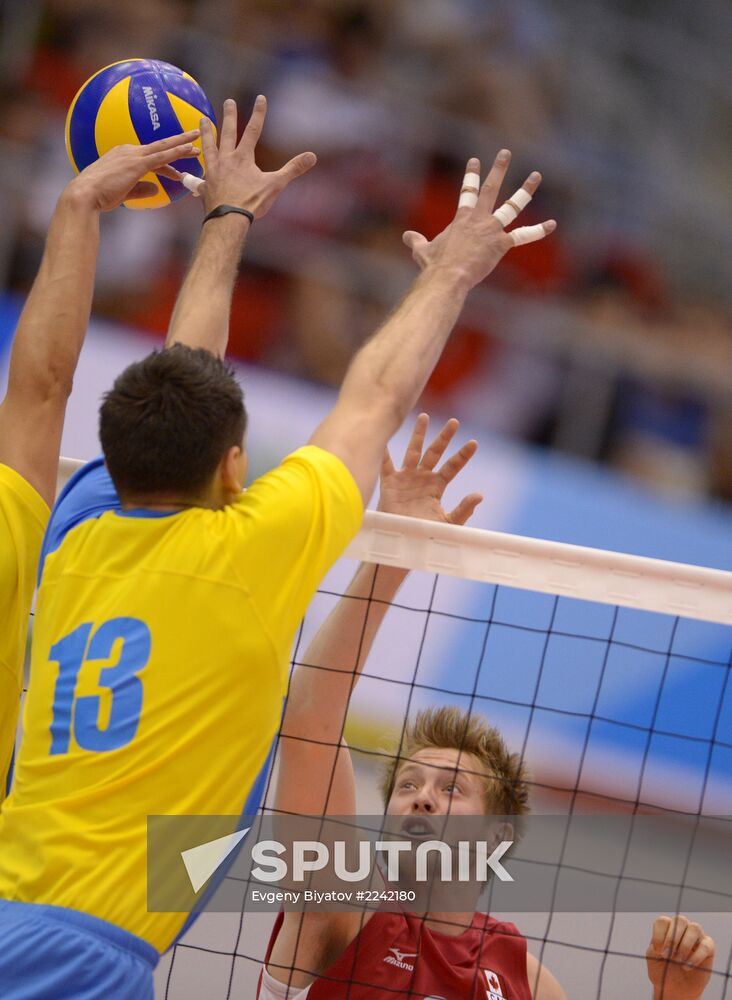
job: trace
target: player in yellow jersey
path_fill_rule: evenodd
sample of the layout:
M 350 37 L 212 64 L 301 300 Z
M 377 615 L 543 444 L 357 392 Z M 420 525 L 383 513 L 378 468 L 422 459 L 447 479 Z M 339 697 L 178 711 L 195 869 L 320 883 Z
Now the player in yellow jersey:
M 333 409 L 304 446 L 242 493 L 246 471 L 245 414 L 240 388 L 223 362 L 232 286 L 250 218 L 263 215 L 287 182 L 314 164 L 313 154 L 302 154 L 276 173 L 259 171 L 254 156 L 266 109 L 261 97 L 238 144 L 234 102 L 227 103 L 217 150 L 209 122 L 200 123 L 208 176 L 202 190 L 206 221 L 170 325 L 169 348 L 130 366 L 116 381 L 100 409 L 100 433 L 108 475 L 99 461 L 82 469 L 59 499 L 48 534 L 37 611 L 24 735 L 13 792 L 0 821 L 0 958 L 0 995 L 11 1000 L 60 995 L 138 1000 L 153 997 L 152 968 L 186 924 L 186 914 L 148 912 L 146 893 L 146 834 L 149 815 L 252 814 L 258 807 L 273 740 L 279 725 L 294 631 L 321 578 L 358 529 L 363 508 L 375 485 L 384 446 L 414 404 L 444 345 L 470 288 L 490 273 L 514 242 L 492 210 L 510 157 L 500 153 L 479 192 L 477 160 L 469 162 L 468 198 L 447 230 L 430 243 L 415 233 L 406 237 L 423 269 L 401 305 L 353 360 Z M 549 222 L 533 231 L 536 239 L 554 229 Z M 533 174 L 523 189 L 528 196 L 540 180 Z
M 51 222 L 40 269 L 19 320 L 12 351 L 6 396 L 0 407 L 0 803 L 5 795 L 16 731 L 27 626 L 42 539 L 55 493 L 62 425 L 73 376 L 88 324 L 99 238 L 99 215 L 131 197 L 147 196 L 150 185 L 138 182 L 143 175 L 187 153 L 180 147 L 198 136 L 197 131 L 143 147 L 120 147 L 107 153 L 68 184 L 60 197 Z

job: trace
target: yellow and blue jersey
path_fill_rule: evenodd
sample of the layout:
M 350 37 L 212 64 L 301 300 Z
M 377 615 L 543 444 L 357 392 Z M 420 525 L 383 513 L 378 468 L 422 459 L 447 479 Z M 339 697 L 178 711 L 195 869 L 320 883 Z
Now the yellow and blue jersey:
M 42 540 L 50 512 L 46 503 L 31 485 L 14 469 L 0 463 L 0 802 L 4 799 L 14 747 L 22 685 L 27 631 Z
M 251 815 L 260 806 L 264 771 L 279 724 L 288 678 L 289 653 L 296 629 L 322 577 L 359 528 L 363 510 L 361 497 L 349 470 L 332 454 L 310 445 L 297 451 L 223 510 L 195 508 L 172 514 L 121 510 L 100 459 L 80 470 L 60 497 L 49 526 L 37 602 L 29 688 L 14 787 L 0 819 L 0 898 L 70 908 L 110 922 L 164 951 L 178 935 L 187 917 L 181 913 L 148 913 L 146 902 L 146 828 L 149 815 Z

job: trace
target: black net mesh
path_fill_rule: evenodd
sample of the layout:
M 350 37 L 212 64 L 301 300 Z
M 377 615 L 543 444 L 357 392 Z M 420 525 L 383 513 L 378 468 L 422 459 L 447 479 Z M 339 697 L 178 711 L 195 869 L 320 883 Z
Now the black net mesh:
M 425 706 L 454 705 L 485 718 L 529 766 L 532 814 L 621 813 L 695 817 L 732 815 L 732 628 L 725 625 L 423 573 L 413 573 L 391 606 L 352 697 L 345 732 L 354 764 L 359 814 L 377 814 L 384 808 L 377 791 L 379 769 L 398 748 L 408 719 Z M 569 996 L 607 998 L 651 995 L 644 958 L 654 913 L 558 913 L 500 914 L 517 925 L 533 954 L 553 972 Z M 205 913 L 163 961 L 157 975 L 158 996 L 171 1000 L 205 996 L 211 1000 L 254 997 L 274 915 L 248 912 L 243 884 L 241 913 Z M 352 568 L 342 562 L 330 576 L 312 604 L 294 649 L 293 664 L 306 662 L 309 641 L 345 589 Z M 732 921 L 729 913 L 692 913 L 717 940 L 717 957 L 705 998 L 727 997 L 730 980 Z M 424 992 L 405 993 L 382 988 L 375 995 L 425 996 Z M 688 874 L 682 870 L 678 880 L 679 900 Z M 333 996 L 351 996 L 353 989 L 339 987 Z

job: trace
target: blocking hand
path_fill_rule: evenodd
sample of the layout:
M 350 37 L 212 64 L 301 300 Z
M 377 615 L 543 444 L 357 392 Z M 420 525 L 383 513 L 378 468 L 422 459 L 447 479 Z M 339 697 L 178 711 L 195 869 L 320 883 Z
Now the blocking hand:
M 194 146 L 193 140 L 199 137 L 199 130 L 194 130 L 144 145 L 121 145 L 114 147 L 88 166 L 67 186 L 67 190 L 75 193 L 88 201 L 97 211 L 110 211 L 126 200 L 148 197 L 157 193 L 157 185 L 140 179 L 150 172 L 163 172 L 173 160 L 197 155 L 200 151 Z
M 473 158 L 469 159 L 457 212 L 451 223 L 430 242 L 420 233 L 408 231 L 403 234 L 403 241 L 410 248 L 414 260 L 422 270 L 433 267 L 446 268 L 460 276 L 469 290 L 489 275 L 503 257 L 512 247 L 544 238 L 556 229 L 556 221 L 549 220 L 538 225 L 521 227 L 505 233 L 504 227 L 512 222 L 529 202 L 541 182 L 541 176 L 537 171 L 530 174 L 522 187 L 498 209 L 494 211 L 496 199 L 510 162 L 509 150 L 502 150 L 497 156 L 484 183 L 480 186 L 480 160 Z
M 256 146 L 262 131 L 267 109 L 266 97 L 259 95 L 256 100 L 253 111 L 240 140 L 237 144 L 237 105 L 231 98 L 225 102 L 218 147 L 216 143 L 212 123 L 207 119 L 202 119 L 200 127 L 202 148 L 206 167 L 205 180 L 197 186 L 197 193 L 202 197 L 206 213 L 223 203 L 247 209 L 257 218 L 263 217 L 290 182 L 310 170 L 317 161 L 314 152 L 304 152 L 293 158 L 277 171 L 264 172 L 255 163 Z M 173 168 L 168 167 L 160 173 L 180 182 L 182 175 Z
M 422 413 L 417 419 L 406 451 L 401 469 L 395 469 L 387 449 L 384 456 L 381 472 L 381 491 L 378 509 L 387 512 L 454 524 L 465 524 L 483 498 L 479 493 L 470 493 L 449 513 L 442 507 L 442 497 L 447 486 L 469 462 L 477 450 L 477 443 L 473 440 L 466 443 L 437 469 L 435 469 L 459 427 L 459 423 L 455 418 L 448 421 L 427 449 L 422 453 L 429 420 L 428 414 Z

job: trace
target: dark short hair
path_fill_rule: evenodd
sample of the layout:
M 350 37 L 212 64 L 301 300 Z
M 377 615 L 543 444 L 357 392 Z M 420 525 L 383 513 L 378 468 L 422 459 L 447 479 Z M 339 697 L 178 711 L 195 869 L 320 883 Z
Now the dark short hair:
M 100 438 L 107 467 L 120 496 L 195 496 L 208 486 L 219 463 L 230 447 L 243 444 L 247 420 L 242 391 L 231 368 L 207 350 L 177 344 L 170 348 L 157 351 L 130 365 L 117 377 L 111 390 L 105 394 L 100 412 Z

